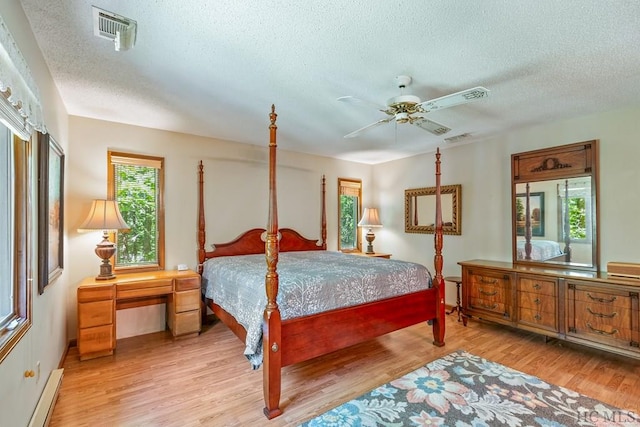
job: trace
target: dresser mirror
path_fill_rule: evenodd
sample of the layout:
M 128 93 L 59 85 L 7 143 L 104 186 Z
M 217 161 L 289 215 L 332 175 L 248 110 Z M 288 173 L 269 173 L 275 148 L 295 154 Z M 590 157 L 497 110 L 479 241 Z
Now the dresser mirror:
M 405 232 L 410 233 L 426 233 L 433 234 L 435 229 L 435 205 L 436 199 L 435 195 L 436 187 L 425 187 L 405 190 Z M 452 235 L 461 235 L 461 185 L 451 185 L 441 186 L 441 199 L 443 230 L 443 234 Z
M 597 214 L 598 176 L 598 142 L 594 140 L 512 155 L 512 206 L 513 262 L 517 264 L 536 264 L 549 267 L 593 270 L 599 271 L 599 254 Z

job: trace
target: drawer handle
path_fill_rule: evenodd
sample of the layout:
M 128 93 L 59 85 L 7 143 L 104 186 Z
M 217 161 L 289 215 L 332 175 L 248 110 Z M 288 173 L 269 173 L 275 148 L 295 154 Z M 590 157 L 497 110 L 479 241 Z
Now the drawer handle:
M 536 314 L 534 317 L 535 320 L 539 321 L 543 318 L 538 314 Z
M 617 316 L 617 312 L 612 312 L 614 313 L 608 314 L 600 313 L 592 311 L 590 307 L 587 307 L 587 311 L 592 315 L 602 318 L 615 318 L 613 317 Z
M 480 288 L 479 293 L 485 296 L 493 296 L 497 295 L 498 291 L 488 292 L 481 289 Z
M 593 297 L 590 293 L 587 293 L 587 295 L 591 300 L 596 301 L 602 303 L 611 303 L 615 301 L 616 301 L 617 297 L 615 296 L 610 299 L 606 299 L 597 297 Z
M 533 303 L 534 301 L 534 303 L 539 305 L 541 302 L 542 301 L 538 298 L 537 298 L 535 299 L 534 299 Z
M 495 303 L 492 305 L 485 304 L 481 304 L 479 305 L 483 308 L 488 309 L 494 310 L 493 309 L 497 308 L 497 304 Z
M 536 283 L 532 286 L 533 288 L 533 289 L 537 290 L 541 289 L 542 286 L 540 284 Z
M 615 328 L 610 332 L 594 328 L 588 321 L 586 324 L 588 328 L 592 331 L 601 335 L 609 335 L 609 336 L 617 334 L 619 332 L 617 328 L 616 330 Z
M 479 281 L 481 282 L 479 283 L 490 284 L 497 284 L 498 282 L 498 280 L 496 279 L 489 280 L 484 278 L 485 277 L 481 277 Z

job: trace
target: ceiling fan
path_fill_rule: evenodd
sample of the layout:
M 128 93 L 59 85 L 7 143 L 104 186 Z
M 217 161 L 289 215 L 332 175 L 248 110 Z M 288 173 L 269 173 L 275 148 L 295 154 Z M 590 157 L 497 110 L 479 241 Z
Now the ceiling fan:
M 354 138 L 364 131 L 389 122 L 404 123 L 410 123 L 435 135 L 442 135 L 450 131 L 448 127 L 424 117 L 427 113 L 479 100 L 488 97 L 489 91 L 483 87 L 476 87 L 422 102 L 418 96 L 402 93 L 405 88 L 410 85 L 412 78 L 404 75 L 394 77 L 401 91 L 401 95 L 390 98 L 385 106 L 350 96 L 338 97 L 338 101 L 371 106 L 389 116 L 354 131 L 344 136 L 344 138 Z

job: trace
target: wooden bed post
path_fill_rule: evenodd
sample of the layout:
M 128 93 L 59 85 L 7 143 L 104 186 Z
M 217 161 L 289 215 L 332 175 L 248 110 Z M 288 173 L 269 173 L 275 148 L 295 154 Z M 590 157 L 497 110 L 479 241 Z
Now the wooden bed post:
M 281 412 L 279 405 L 281 390 L 281 365 L 282 361 L 281 342 L 281 318 L 277 300 L 279 281 L 277 270 L 278 256 L 279 251 L 276 179 L 276 135 L 277 127 L 275 123 L 277 116 L 274 105 L 272 105 L 270 116 L 269 169 L 269 210 L 265 248 L 267 268 L 265 280 L 267 303 L 264 313 L 263 330 L 263 388 L 265 404 L 264 414 L 269 419 L 279 416 Z
M 530 205 L 530 186 L 528 182 L 526 183 L 525 202 L 525 227 L 524 231 L 525 243 L 524 247 L 525 251 L 525 260 L 531 260 L 532 245 L 531 241 L 532 237 L 531 210 Z
M 327 249 L 327 245 L 326 241 L 327 235 L 326 209 L 326 179 L 324 174 L 322 177 L 322 188 L 321 195 L 322 193 L 321 206 L 321 229 L 322 249 L 325 250 Z
M 203 170 L 203 162 L 200 160 L 198 169 L 199 181 L 199 185 L 198 189 L 199 193 L 198 220 L 198 241 L 199 245 L 198 254 L 198 265 L 197 269 L 199 274 L 203 274 L 203 264 L 206 258 L 205 241 L 205 214 L 203 190 L 204 185 Z
M 438 147 L 436 154 L 436 170 L 435 174 L 436 180 L 436 212 L 434 240 L 435 252 L 434 261 L 435 273 L 435 277 L 433 286 L 437 288 L 436 313 L 436 317 L 433 322 L 433 331 L 434 339 L 433 344 L 437 346 L 444 346 L 445 324 L 445 303 L 444 299 L 445 293 L 445 284 L 442 273 L 443 265 L 443 258 L 442 254 L 443 242 L 442 214 L 441 209 L 441 179 L 440 181 L 441 171 L 440 152 Z
M 567 262 L 571 262 L 571 248 L 570 244 L 571 240 L 570 231 L 570 225 L 569 210 L 570 206 L 569 201 L 569 188 L 568 180 L 565 180 L 565 189 L 564 194 L 565 198 L 564 202 L 565 206 L 564 207 L 563 230 L 564 238 L 565 242 L 564 250 L 565 254 L 564 261 Z

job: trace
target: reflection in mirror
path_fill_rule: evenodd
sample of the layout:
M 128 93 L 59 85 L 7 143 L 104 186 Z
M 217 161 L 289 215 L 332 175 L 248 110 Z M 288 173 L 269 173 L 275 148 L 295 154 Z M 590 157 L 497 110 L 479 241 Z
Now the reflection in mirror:
M 512 155 L 512 197 L 513 263 L 537 264 L 547 267 L 592 270 L 599 271 L 599 256 L 597 214 L 598 170 L 598 140 L 594 140 L 526 152 Z
M 593 247 L 591 204 L 591 176 L 565 179 L 516 184 L 516 215 L 516 259 L 560 263 L 572 263 L 591 266 Z M 526 230 L 529 225 L 531 233 L 529 245 L 527 245 Z M 529 189 L 529 196 L 527 199 L 527 185 Z
M 405 232 L 410 233 L 434 233 L 435 213 L 436 212 L 435 205 L 436 200 L 435 193 L 435 187 L 428 187 L 424 188 L 410 189 L 405 190 Z M 449 185 L 441 187 L 441 198 L 443 229 L 443 234 L 454 235 L 461 235 L 461 185 Z

